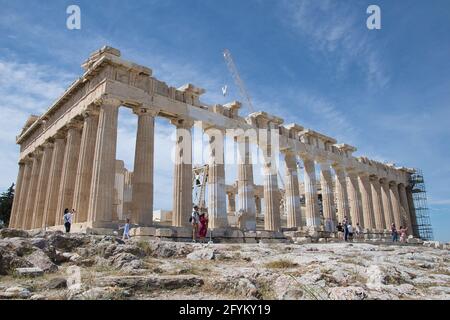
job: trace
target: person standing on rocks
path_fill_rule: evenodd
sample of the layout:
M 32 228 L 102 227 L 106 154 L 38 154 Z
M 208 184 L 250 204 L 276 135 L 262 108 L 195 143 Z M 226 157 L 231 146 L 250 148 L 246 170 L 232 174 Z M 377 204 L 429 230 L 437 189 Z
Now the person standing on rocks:
M 348 221 L 347 217 L 345 217 L 342 223 L 343 227 L 344 235 L 344 241 L 348 241 L 349 232 L 348 229 Z
M 130 234 L 129 236 L 130 228 L 130 220 L 128 217 L 126 220 L 126 223 L 123 227 L 124 231 L 123 232 L 123 240 L 130 239 Z
M 359 239 L 361 236 L 363 232 L 363 230 L 359 223 L 357 223 L 356 226 L 356 231 L 355 229 L 356 237 L 357 238 Z
M 66 233 L 70 233 L 71 226 L 72 222 L 73 214 L 77 213 L 76 212 L 75 209 L 72 209 L 70 212 L 68 208 L 67 207 L 64 211 L 64 217 L 63 215 L 64 224 L 66 232 Z
M 344 231 L 343 228 L 342 224 L 343 223 L 339 222 L 336 228 L 338 236 L 338 239 L 342 239 L 343 237 L 342 235 Z
M 400 242 L 405 243 L 407 238 L 407 232 L 408 228 L 406 227 L 400 226 Z
M 200 224 L 199 217 L 200 219 L 199 212 L 199 208 L 196 204 L 193 209 L 194 209 L 192 213 L 190 218 L 190 222 L 192 226 L 193 230 L 192 229 L 193 242 L 196 242 L 196 239 L 199 227 L 199 222 Z
M 354 232 L 352 224 L 353 223 L 349 223 L 347 227 L 348 233 L 348 238 L 351 242 L 353 239 L 353 234 Z
M 392 241 L 394 242 L 398 242 L 398 232 L 396 228 L 395 223 L 392 223 L 391 227 L 391 231 Z
M 208 227 L 208 217 L 206 213 L 201 213 L 199 217 L 199 232 L 198 230 L 199 238 L 200 242 L 204 242 L 207 233 Z

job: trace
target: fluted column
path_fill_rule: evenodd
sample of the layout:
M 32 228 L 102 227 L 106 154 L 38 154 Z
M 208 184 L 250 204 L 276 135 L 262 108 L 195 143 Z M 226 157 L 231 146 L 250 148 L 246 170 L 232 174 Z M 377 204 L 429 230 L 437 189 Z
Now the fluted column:
M 287 151 L 284 156 L 285 160 L 285 195 L 286 201 L 287 223 L 287 228 L 295 228 L 301 227 L 301 212 L 299 191 L 299 187 L 297 167 L 297 163 L 296 158 L 294 153 Z
M 255 203 L 255 207 L 256 213 L 257 215 L 261 214 L 261 198 L 259 196 L 255 196 L 255 200 L 254 198 Z
M 63 213 L 65 208 L 72 209 L 74 192 L 75 188 L 75 183 L 77 170 L 78 158 L 80 150 L 81 136 L 81 124 L 77 121 L 73 121 L 68 125 L 66 149 L 64 155 L 63 167 L 59 192 L 58 203 L 55 220 L 58 225 L 63 223 Z
M 417 218 L 416 213 L 413 196 L 412 193 L 412 189 L 409 185 L 406 189 L 406 191 L 410 213 L 412 227 L 413 232 L 412 232 L 415 237 L 420 237 L 420 233 L 419 231 Z
M 53 142 L 47 142 L 43 145 L 44 148 L 39 175 L 35 202 L 33 214 L 32 228 L 34 229 L 41 228 L 43 225 L 44 212 L 45 206 L 46 194 L 49 176 L 52 159 L 53 153 Z
M 26 220 L 25 209 L 28 195 L 28 191 L 30 187 L 31 174 L 32 170 L 32 165 L 33 163 L 31 158 L 27 157 L 24 161 L 25 166 L 24 171 L 22 183 L 21 192 L 17 209 L 17 219 L 15 223 L 15 228 L 24 228 L 25 218 Z
M 77 168 L 73 204 L 73 208 L 76 208 L 77 212 L 74 218 L 74 222 L 86 222 L 88 218 L 89 203 L 90 197 L 94 158 L 98 125 L 98 110 L 91 109 L 83 113 L 84 121 L 81 139 L 79 159 Z
M 336 195 L 338 219 L 341 223 L 346 217 L 349 218 L 350 214 L 349 207 L 348 198 L 346 174 L 343 168 L 336 166 L 334 168 L 336 176 L 335 183 L 336 181 Z
M 323 214 L 325 221 L 325 231 L 331 232 L 335 231 L 336 223 L 336 211 L 334 202 L 333 181 L 329 163 L 320 163 L 320 178 L 322 193 L 322 200 Z
M 58 200 L 64 157 L 66 143 L 65 140 L 65 132 L 59 132 L 54 137 L 54 148 L 50 168 L 48 181 L 46 191 L 46 196 L 44 208 L 43 227 L 52 226 L 56 225 L 59 221 L 59 214 L 58 216 L 58 220 L 56 221 Z
M 18 214 L 18 209 L 20 201 L 22 187 L 23 185 L 23 180 L 25 169 L 25 164 L 22 160 L 20 163 L 19 161 L 19 169 L 17 178 L 15 186 L 14 198 L 12 207 L 10 220 L 9 225 L 10 228 L 17 228 Z
M 363 227 L 363 219 L 361 202 L 360 197 L 360 193 L 357 173 L 353 171 L 349 170 L 347 175 L 348 177 L 348 192 L 349 196 L 350 214 L 352 225 L 355 226 L 359 223 L 360 226 Z
M 120 102 L 115 100 L 103 100 L 100 108 L 99 119 L 94 157 L 93 171 L 91 185 L 91 195 L 89 203 L 88 216 L 88 220 L 95 226 L 109 223 L 112 219 L 114 192 L 115 173 L 116 151 L 118 123 L 118 114 Z
M 133 222 L 143 226 L 150 226 L 153 222 L 153 190 L 154 168 L 154 132 L 155 116 L 159 113 L 155 110 L 140 107 L 133 110 L 138 117 L 138 124 L 136 142 L 134 166 L 134 174 L 132 184 L 133 214 Z
M 264 214 L 265 230 L 272 231 L 278 231 L 280 228 L 280 204 L 277 173 L 273 171 L 269 163 L 265 163 L 263 166 L 264 182 L 263 189 L 264 187 L 264 203 L 265 205 L 264 210 Z
M 383 208 L 385 220 L 385 229 L 386 229 L 390 230 L 391 226 L 391 224 L 395 222 L 394 221 L 392 207 L 390 194 L 389 185 L 388 181 L 384 178 L 380 179 Z
M 233 192 L 229 192 L 227 193 L 228 207 L 228 213 L 233 214 L 234 214 L 236 210 L 236 206 L 235 195 Z
M 223 228 L 228 225 L 226 206 L 225 177 L 224 154 L 224 132 L 221 130 L 211 128 L 204 131 L 209 137 L 209 152 L 208 163 L 209 167 L 208 182 L 208 205 L 209 227 L 212 229 Z M 246 219 L 245 215 L 240 219 Z
M 381 186 L 379 180 L 379 178 L 375 176 L 371 176 L 370 179 L 373 206 L 375 223 L 375 226 L 377 230 L 384 230 L 386 227 L 383 209 L 383 204 L 381 192 Z
M 192 140 L 191 129 L 194 122 L 180 119 L 172 122 L 172 123 L 176 125 L 176 136 L 174 172 L 173 195 L 173 206 L 172 225 L 177 227 L 190 226 L 189 220 L 192 210 Z
M 408 229 L 408 234 L 412 234 L 413 230 L 412 224 L 411 221 L 410 211 L 407 197 L 405 185 L 402 182 L 398 185 L 400 200 L 402 215 L 402 224 L 405 225 Z
M 375 230 L 375 221 L 374 216 L 373 201 L 371 187 L 369 177 L 369 175 L 364 173 L 359 175 L 359 186 L 361 194 L 362 205 L 363 211 L 363 225 L 365 229 L 370 230 Z
M 237 177 L 238 191 L 238 202 L 237 211 L 242 211 L 244 216 L 245 217 L 241 217 L 241 226 L 249 230 L 256 230 L 256 205 L 254 197 L 254 193 L 253 166 L 251 156 L 249 137 L 242 136 L 235 139 L 238 146 L 238 173 Z
M 304 183 L 305 193 L 306 215 L 306 224 L 308 227 L 319 228 L 320 226 L 320 221 L 318 200 L 317 189 L 315 168 L 315 164 L 313 160 L 309 159 L 303 159 L 304 165 Z
M 32 223 L 34 207 L 36 197 L 38 181 L 39 181 L 39 175 L 41 163 L 42 154 L 42 150 L 36 150 L 33 155 L 31 176 L 29 184 L 30 184 L 28 192 L 24 214 L 25 214 L 23 222 L 22 229 L 27 230 L 32 229 Z
M 398 186 L 396 182 L 392 181 L 389 186 L 393 212 L 395 225 L 398 229 L 402 225 L 401 210 L 399 194 L 398 190 Z

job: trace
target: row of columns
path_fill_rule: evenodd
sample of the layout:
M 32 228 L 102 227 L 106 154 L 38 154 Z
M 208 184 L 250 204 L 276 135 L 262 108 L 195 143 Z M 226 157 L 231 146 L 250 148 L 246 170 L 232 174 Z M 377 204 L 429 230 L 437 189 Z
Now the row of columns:
M 73 120 L 25 159 L 20 162 L 15 199 L 13 205 L 11 226 L 16 228 L 29 229 L 43 228 L 62 224 L 64 208 L 76 208 L 78 213 L 74 217 L 76 222 L 111 222 L 112 208 L 117 131 L 118 110 L 120 102 L 113 100 L 102 100 L 102 104 L 97 107 L 93 106 L 83 113 L 81 120 Z
M 99 107 L 92 107 L 83 114 L 82 121 L 73 121 L 63 130 L 59 132 L 20 164 L 11 223 L 13 227 L 30 229 L 62 224 L 62 216 L 65 208 L 76 208 L 78 213 L 75 217 L 75 222 L 91 222 L 95 224 L 106 224 L 112 221 L 118 113 L 120 102 L 113 100 L 103 100 Z M 334 231 L 337 222 L 347 217 L 353 222 L 369 230 L 389 229 L 391 224 L 405 225 L 412 230 L 411 198 L 403 184 L 398 184 L 350 169 L 334 166 L 335 176 L 334 182 L 330 164 L 323 160 L 320 164 L 320 183 L 322 191 L 322 204 L 325 230 Z M 137 106 L 134 111 L 138 118 L 133 181 L 132 186 L 132 222 L 144 226 L 153 224 L 154 127 L 157 110 Z M 318 199 L 315 160 L 303 154 L 306 215 L 306 222 L 301 221 L 300 197 L 296 154 L 285 149 L 286 206 L 288 227 L 300 227 L 304 224 L 317 230 L 321 224 Z M 189 226 L 189 218 L 192 208 L 192 146 L 191 133 L 193 122 L 181 119 L 171 121 L 176 127 L 176 139 L 173 190 L 173 226 L 180 227 Z M 227 227 L 224 157 L 224 133 L 211 127 L 204 131 L 209 137 L 209 155 L 208 206 L 211 229 Z M 255 202 L 253 174 L 249 137 L 239 135 L 235 140 L 238 146 L 238 202 L 236 210 L 242 213 L 239 222 L 241 228 L 256 229 L 256 213 L 260 210 Z M 280 205 L 277 170 L 274 166 L 270 141 L 264 145 L 264 195 L 265 229 L 275 231 L 281 229 Z

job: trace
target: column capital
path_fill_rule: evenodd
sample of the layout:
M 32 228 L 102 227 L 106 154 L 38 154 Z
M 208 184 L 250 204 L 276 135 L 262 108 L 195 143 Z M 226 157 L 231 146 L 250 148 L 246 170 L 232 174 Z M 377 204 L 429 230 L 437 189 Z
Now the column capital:
M 83 122 L 77 119 L 72 119 L 67 123 L 65 127 L 69 131 L 73 129 L 77 130 L 81 130 L 83 125 Z
M 389 186 L 396 186 L 399 184 L 395 181 L 389 181 Z
M 177 118 L 176 119 L 172 119 L 171 118 L 170 123 L 174 125 L 178 128 L 190 129 L 194 125 L 194 121 L 193 119 Z
M 114 98 L 110 96 L 107 94 L 103 94 L 100 98 L 94 101 L 94 105 L 100 106 L 104 105 L 108 105 L 114 107 L 119 107 L 122 103 L 122 101 L 116 98 Z
M 138 116 L 147 116 L 156 117 L 159 113 L 160 110 L 148 107 L 142 106 L 138 106 L 133 108 L 133 113 L 137 115 Z
M 51 138 L 48 139 L 44 142 L 42 146 L 45 148 L 43 149 L 50 149 L 54 147 L 54 140 Z
M 90 117 L 94 116 L 98 116 L 100 112 L 99 107 L 99 106 L 95 104 L 91 104 L 82 112 L 82 116 L 84 120 Z

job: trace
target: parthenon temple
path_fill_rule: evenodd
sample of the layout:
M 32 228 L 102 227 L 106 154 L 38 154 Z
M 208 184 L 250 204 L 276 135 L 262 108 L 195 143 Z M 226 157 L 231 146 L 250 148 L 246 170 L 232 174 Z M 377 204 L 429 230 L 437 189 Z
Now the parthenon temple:
M 191 233 L 189 218 L 192 211 L 193 175 L 191 130 L 195 123 L 200 123 L 211 145 L 208 161 L 208 192 L 206 203 L 209 219 L 209 227 L 215 237 L 232 237 L 239 232 L 255 237 L 282 238 L 289 234 L 321 237 L 335 233 L 337 223 L 347 217 L 355 227 L 358 223 L 363 228 L 366 239 L 380 239 L 388 235 L 391 224 L 408 227 L 409 233 L 418 237 L 417 224 L 410 180 L 415 170 L 353 156 L 357 148 L 297 124 L 285 124 L 283 119 L 262 111 L 243 116 L 239 114 L 241 103 L 233 102 L 223 105 L 208 105 L 201 102 L 199 97 L 206 91 L 189 83 L 177 89 L 153 77 L 151 69 L 122 59 L 119 49 L 104 47 L 92 54 L 82 65 L 84 72 L 44 114 L 29 118 L 16 141 L 20 146 L 19 168 L 10 226 L 24 230 L 62 228 L 64 208 L 76 208 L 73 229 L 79 232 L 99 232 L 103 230 L 114 230 L 127 216 L 135 226 L 134 235 L 187 238 Z M 167 223 L 154 220 L 154 185 L 155 117 L 165 117 L 174 126 L 176 133 L 173 186 L 173 206 Z M 119 111 L 120 107 L 132 109 L 137 119 L 137 131 L 133 172 L 128 172 L 116 157 Z M 239 150 L 236 184 L 226 185 L 223 146 L 224 132 L 231 129 L 238 133 L 232 138 Z M 263 185 L 255 185 L 253 165 L 250 148 L 255 145 L 264 153 Z M 282 167 L 283 188 L 279 185 L 278 168 L 274 168 L 274 145 L 282 156 Z M 266 132 L 266 139 L 245 133 L 252 130 Z M 239 220 L 231 219 L 236 212 L 240 213 Z M 301 168 L 303 179 L 297 174 Z

